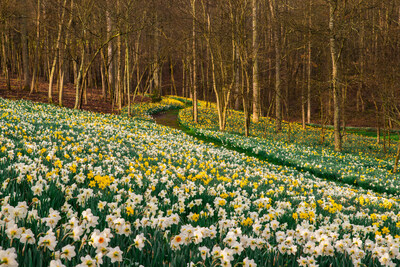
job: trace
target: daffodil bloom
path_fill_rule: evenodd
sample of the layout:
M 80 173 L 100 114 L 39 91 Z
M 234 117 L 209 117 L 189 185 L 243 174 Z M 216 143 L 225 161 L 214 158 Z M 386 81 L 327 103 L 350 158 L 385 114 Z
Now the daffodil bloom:
M 112 263 L 117 262 L 121 262 L 123 259 L 122 255 L 123 253 L 118 246 L 114 248 L 111 248 L 107 254 L 105 255 L 108 256 L 110 258 Z

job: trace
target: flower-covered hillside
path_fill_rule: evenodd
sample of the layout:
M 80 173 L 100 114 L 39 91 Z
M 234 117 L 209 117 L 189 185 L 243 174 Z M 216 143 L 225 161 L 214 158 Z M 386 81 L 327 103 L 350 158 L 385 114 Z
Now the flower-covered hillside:
M 115 116 L 76 111 L 22 101 L 16 102 L 0 99 L 0 199 L 2 206 L 0 214 L 0 266 L 182 266 L 192 263 L 200 266 L 237 266 L 328 265 L 340 266 L 363 263 L 369 266 L 399 264 L 400 228 L 400 212 L 399 199 L 385 194 L 381 195 L 355 187 L 325 181 L 290 168 L 277 166 L 197 140 L 180 132 L 151 123 Z
M 310 146 L 333 150 L 333 130 L 330 128 L 324 128 L 309 126 L 307 125 L 305 131 L 300 123 L 296 123 L 283 121 L 282 126 L 282 131 L 277 133 L 275 130 L 275 119 L 268 117 L 261 117 L 258 123 L 250 122 L 250 135 L 254 137 L 264 138 L 272 141 L 303 146 Z M 389 160 L 393 159 L 396 153 L 397 143 L 392 140 L 390 146 L 387 141 L 385 149 L 383 149 L 383 144 L 378 144 L 375 138 L 367 137 L 354 134 L 346 133 L 344 137 L 343 150 L 346 153 L 364 156 L 374 157 L 383 160 Z M 213 131 L 218 131 L 218 114 L 215 104 L 208 105 L 203 101 L 199 101 L 199 124 L 194 124 L 192 117 L 192 109 L 188 108 L 181 111 L 180 116 L 181 121 L 190 128 L 200 128 Z M 226 132 L 244 135 L 244 127 L 245 121 L 243 112 L 230 109 L 228 109 L 226 128 Z
M 287 133 L 273 137 L 273 122 L 265 122 L 266 118 L 262 118 L 268 127 L 265 131 L 266 136 L 254 126 L 255 137 L 245 137 L 234 133 L 240 132 L 243 128 L 240 122 L 240 112 L 232 111 L 230 119 L 230 128 L 225 132 L 219 132 L 214 129 L 218 123 L 216 112 L 213 108 L 200 108 L 199 113 L 199 123 L 195 124 L 193 122 L 191 109 L 180 110 L 179 119 L 182 124 L 195 132 L 197 136 L 212 140 L 252 154 L 268 159 L 273 162 L 294 167 L 300 170 L 309 171 L 320 177 L 338 180 L 351 184 L 356 184 L 368 189 L 395 194 L 400 194 L 400 174 L 392 174 L 394 159 L 390 161 L 374 157 L 375 154 L 370 152 L 370 147 L 377 146 L 374 139 L 353 135 L 349 135 L 346 141 L 351 150 L 346 152 L 335 152 L 331 147 L 323 145 L 317 145 L 316 129 L 305 131 L 299 128 L 298 124 L 291 123 L 293 129 L 297 128 L 297 132 L 292 132 L 292 141 L 285 140 Z M 333 131 L 328 131 L 329 138 L 332 142 Z M 311 140 L 308 144 L 305 140 Z M 237 124 L 232 122 L 238 120 Z

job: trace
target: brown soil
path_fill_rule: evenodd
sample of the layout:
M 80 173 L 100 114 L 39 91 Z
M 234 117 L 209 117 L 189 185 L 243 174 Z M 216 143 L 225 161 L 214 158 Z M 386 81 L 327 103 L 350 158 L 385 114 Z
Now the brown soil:
M 0 77 L 0 97 L 15 100 L 21 99 L 30 100 L 35 102 L 50 103 L 48 97 L 48 82 L 38 81 L 37 92 L 30 94 L 29 90 L 23 90 L 23 81 L 15 78 L 10 80 L 11 90 L 7 89 L 6 81 L 4 77 Z M 117 107 L 113 107 L 109 99 L 105 100 L 102 97 L 101 88 L 88 88 L 87 93 L 82 102 L 82 109 L 95 112 L 104 113 L 119 114 Z M 73 85 L 69 83 L 64 86 L 62 101 L 63 107 L 73 108 L 75 103 L 75 89 Z M 54 84 L 52 96 L 54 104 L 59 104 L 59 91 Z M 148 102 L 152 100 L 147 97 L 137 96 L 134 102 Z
M 2 77 L 0 77 L 0 97 L 15 100 L 22 99 L 34 101 L 34 102 L 49 103 L 48 94 L 48 82 L 39 81 L 37 91 L 32 94 L 29 91 L 23 90 L 23 81 L 17 78 L 11 79 L 11 90 L 7 90 L 6 80 Z M 104 113 L 119 114 L 117 107 L 113 107 L 109 99 L 104 100 L 101 95 L 101 88 L 88 88 L 86 100 L 83 100 L 82 109 L 95 112 Z M 360 113 L 362 112 L 356 112 L 354 107 L 351 104 L 346 113 L 346 126 L 367 127 L 376 127 L 376 117 L 373 113 L 369 112 Z M 63 107 L 73 108 L 75 103 L 75 89 L 71 83 L 64 85 L 63 100 Z M 54 84 L 52 97 L 54 104 L 58 104 L 58 90 Z M 141 96 L 137 96 L 134 102 L 151 102 L 150 98 Z M 301 122 L 301 117 L 293 117 L 288 120 L 290 121 L 295 122 Z M 314 123 L 320 123 L 319 119 L 315 118 Z

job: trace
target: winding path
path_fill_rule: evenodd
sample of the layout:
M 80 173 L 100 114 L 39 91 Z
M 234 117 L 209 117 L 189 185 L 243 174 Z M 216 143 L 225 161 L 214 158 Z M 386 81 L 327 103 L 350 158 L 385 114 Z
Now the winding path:
M 178 117 L 179 113 L 179 109 L 174 109 L 170 110 L 152 115 L 152 116 L 157 124 L 163 125 L 166 126 L 180 130 L 184 130 L 184 128 L 179 122 Z

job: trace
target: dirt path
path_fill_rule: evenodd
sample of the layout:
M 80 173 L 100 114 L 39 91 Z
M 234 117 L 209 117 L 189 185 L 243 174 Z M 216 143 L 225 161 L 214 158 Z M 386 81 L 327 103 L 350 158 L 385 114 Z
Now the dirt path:
M 159 124 L 173 128 L 180 130 L 184 130 L 183 129 L 182 125 L 179 124 L 178 117 L 179 113 L 179 109 L 172 109 L 174 110 L 169 110 L 165 112 L 159 113 L 152 116 L 156 122 L 158 124 Z

